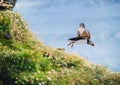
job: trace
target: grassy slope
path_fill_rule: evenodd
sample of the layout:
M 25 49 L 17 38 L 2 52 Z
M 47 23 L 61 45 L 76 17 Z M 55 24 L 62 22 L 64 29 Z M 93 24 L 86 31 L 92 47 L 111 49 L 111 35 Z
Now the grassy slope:
M 26 25 L 21 18 L 18 13 L 14 13 L 10 11 L 0 11 L 0 84 L 3 85 L 37 85 L 41 83 L 44 83 L 44 85 L 120 85 L 120 73 L 114 73 L 101 66 L 92 64 L 87 61 L 84 59 L 76 55 L 68 54 L 62 51 L 46 46 L 37 40 L 28 29 Z

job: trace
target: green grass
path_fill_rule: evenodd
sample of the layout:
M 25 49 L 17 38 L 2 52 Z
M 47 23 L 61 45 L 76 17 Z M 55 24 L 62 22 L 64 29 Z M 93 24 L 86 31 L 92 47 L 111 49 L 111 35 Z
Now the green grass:
M 0 85 L 37 85 L 41 83 L 43 83 L 47 85 L 120 85 L 120 73 L 114 72 L 109 71 L 108 69 L 102 66 L 96 65 L 90 63 L 86 60 L 77 55 L 69 54 L 51 47 L 45 45 L 38 41 L 28 29 L 27 25 L 26 24 L 18 13 L 16 13 L 9 11 L 0 11 Z

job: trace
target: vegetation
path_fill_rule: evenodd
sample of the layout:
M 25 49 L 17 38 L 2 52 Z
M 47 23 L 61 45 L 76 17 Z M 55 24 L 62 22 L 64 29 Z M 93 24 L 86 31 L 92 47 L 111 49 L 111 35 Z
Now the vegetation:
M 115 73 L 108 70 L 105 67 L 97 65 L 92 64 L 87 61 L 79 56 L 71 54 L 68 54 L 61 50 L 56 49 L 45 45 L 38 41 L 28 29 L 26 25 L 18 13 L 14 13 L 10 11 L 0 11 L 0 85 L 120 85 L 120 73 Z

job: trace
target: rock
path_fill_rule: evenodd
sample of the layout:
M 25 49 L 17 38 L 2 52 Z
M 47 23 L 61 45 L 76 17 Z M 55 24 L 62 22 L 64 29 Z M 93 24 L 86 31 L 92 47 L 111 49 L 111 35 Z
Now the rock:
M 65 51 L 65 48 L 57 48 L 57 50 Z
M 0 0 L 0 10 L 8 10 L 13 9 L 15 5 L 17 0 Z

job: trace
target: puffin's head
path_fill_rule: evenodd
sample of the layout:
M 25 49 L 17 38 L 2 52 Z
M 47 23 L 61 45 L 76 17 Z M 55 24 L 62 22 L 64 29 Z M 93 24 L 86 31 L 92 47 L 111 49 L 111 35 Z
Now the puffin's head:
M 90 42 L 86 43 L 92 46 L 94 46 L 94 43 L 90 40 L 88 41 Z

